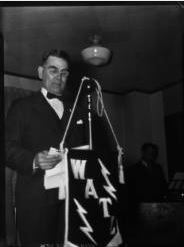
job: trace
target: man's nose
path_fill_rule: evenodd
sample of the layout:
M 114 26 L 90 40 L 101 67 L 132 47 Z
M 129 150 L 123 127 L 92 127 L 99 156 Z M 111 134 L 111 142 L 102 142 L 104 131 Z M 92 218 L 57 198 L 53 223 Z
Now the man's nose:
M 62 73 L 57 73 L 56 78 L 60 80 L 62 79 Z

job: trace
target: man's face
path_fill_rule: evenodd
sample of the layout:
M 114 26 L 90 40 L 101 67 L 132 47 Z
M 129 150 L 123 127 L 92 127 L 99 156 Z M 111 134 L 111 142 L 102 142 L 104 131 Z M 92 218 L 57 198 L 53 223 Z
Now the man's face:
M 47 60 L 44 65 L 39 67 L 38 69 L 39 77 L 42 81 L 43 83 L 43 87 L 47 89 L 47 91 L 56 95 L 62 95 L 63 90 L 64 91 L 69 73 L 68 70 L 68 65 L 67 61 L 61 58 L 53 56 L 49 56 Z
M 143 154 L 143 158 L 146 162 L 150 162 L 151 163 L 155 161 L 156 161 L 157 155 L 156 151 L 151 147 L 147 147 L 144 151 Z

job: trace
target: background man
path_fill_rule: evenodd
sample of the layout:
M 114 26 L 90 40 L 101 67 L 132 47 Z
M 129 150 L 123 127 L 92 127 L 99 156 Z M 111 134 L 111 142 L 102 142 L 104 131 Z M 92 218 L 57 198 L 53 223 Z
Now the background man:
M 152 143 L 144 143 L 141 148 L 141 158 L 139 162 L 138 162 L 128 169 L 127 175 L 127 179 L 128 191 L 129 197 L 133 198 L 139 201 L 161 201 L 164 199 L 164 195 L 166 195 L 167 189 L 167 185 L 161 166 L 156 162 L 158 155 L 158 146 Z

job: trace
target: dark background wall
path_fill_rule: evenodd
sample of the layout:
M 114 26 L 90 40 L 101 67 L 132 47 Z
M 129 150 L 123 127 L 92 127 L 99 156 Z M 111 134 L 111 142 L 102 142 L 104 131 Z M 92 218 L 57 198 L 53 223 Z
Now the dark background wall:
M 167 153 L 168 167 L 168 171 L 169 177 L 171 180 L 175 172 L 184 172 L 184 168 L 183 163 L 184 165 L 183 152 L 183 137 L 184 139 L 183 132 L 183 83 L 180 83 L 173 86 L 164 90 L 163 93 L 165 117 L 165 123 L 166 143 Z

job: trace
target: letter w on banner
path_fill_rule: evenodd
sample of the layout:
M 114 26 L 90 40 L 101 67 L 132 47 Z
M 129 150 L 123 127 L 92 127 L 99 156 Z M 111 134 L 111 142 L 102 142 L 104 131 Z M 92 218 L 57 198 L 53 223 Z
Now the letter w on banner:
M 114 247 L 118 246 L 123 242 L 119 231 L 116 213 L 117 204 L 118 200 L 117 195 L 118 171 L 116 162 L 117 156 L 108 161 L 98 156 L 94 151 L 84 150 L 69 150 L 68 155 L 66 169 L 67 176 L 66 195 L 66 213 L 65 246 L 68 247 L 78 247 L 87 246 L 94 247 L 92 246 Z

